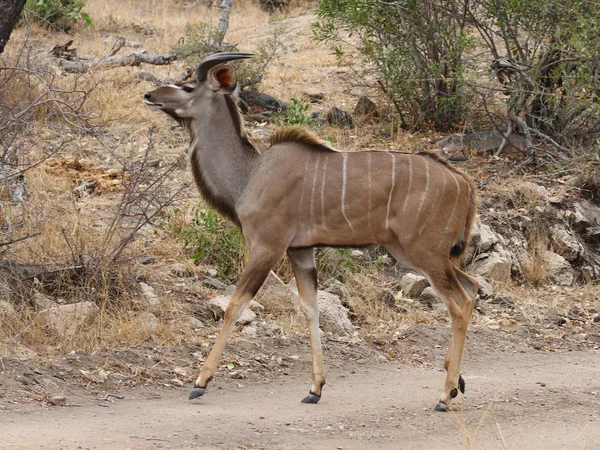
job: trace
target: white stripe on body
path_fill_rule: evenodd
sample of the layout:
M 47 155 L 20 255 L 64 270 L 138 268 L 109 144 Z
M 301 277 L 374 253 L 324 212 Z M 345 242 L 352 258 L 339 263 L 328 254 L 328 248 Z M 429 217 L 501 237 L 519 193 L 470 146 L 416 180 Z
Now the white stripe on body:
M 314 212 L 314 197 L 316 184 L 319 165 L 319 163 L 321 155 L 319 152 L 315 163 L 313 181 L 311 193 L 310 210 L 310 220 L 311 224 L 315 222 L 313 222 Z
M 391 178 L 392 184 L 390 190 L 387 206 L 386 223 L 386 228 L 389 229 L 389 220 L 390 208 L 393 194 L 395 186 L 395 171 L 396 159 L 394 154 L 392 153 L 388 153 L 392 158 L 392 171 Z
M 412 166 L 412 159 L 413 159 L 409 154 L 408 158 L 409 166 L 409 176 L 407 188 L 404 202 L 403 207 L 403 212 L 406 212 L 406 210 L 408 203 L 411 188 L 412 182 L 413 173 Z
M 327 167 L 329 155 L 328 153 L 325 157 L 325 162 L 324 162 L 322 178 L 321 191 L 321 222 L 324 228 L 326 229 L 327 227 L 325 221 L 325 184 Z
M 371 214 L 371 198 L 372 194 L 371 189 L 371 156 L 372 156 L 370 152 L 367 153 L 368 157 L 368 228 L 371 235 L 374 233 L 372 233 Z
M 345 199 L 346 193 L 347 171 L 347 153 L 342 153 L 343 157 L 343 171 L 341 201 L 341 212 L 352 231 L 354 231 L 353 227 L 345 212 Z
M 425 163 L 425 167 L 426 181 L 425 189 L 423 192 L 419 206 L 417 210 L 416 219 L 414 219 L 418 221 L 424 203 L 429 190 L 430 180 L 429 162 L 428 157 L 424 156 L 423 159 Z

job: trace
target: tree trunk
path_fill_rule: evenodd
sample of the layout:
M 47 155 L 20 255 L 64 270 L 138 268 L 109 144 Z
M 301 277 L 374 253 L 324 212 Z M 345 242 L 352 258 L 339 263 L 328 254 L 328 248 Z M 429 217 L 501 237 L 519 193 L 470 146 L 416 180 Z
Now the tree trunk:
M 219 23 L 218 30 L 222 37 L 222 40 L 224 40 L 224 37 L 227 32 L 229 26 L 229 22 L 232 2 L 234 0 L 223 0 L 220 6 L 221 10 Z
M 20 18 L 23 9 L 25 4 L 26 0 L 0 0 L 0 54 L 3 53 L 5 47 L 9 40 L 12 31 Z

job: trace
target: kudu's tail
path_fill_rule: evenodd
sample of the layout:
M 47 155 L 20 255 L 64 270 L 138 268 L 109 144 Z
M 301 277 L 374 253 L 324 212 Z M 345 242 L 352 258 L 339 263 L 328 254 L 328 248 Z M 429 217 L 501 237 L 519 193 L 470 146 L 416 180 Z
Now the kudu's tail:
M 478 206 L 478 198 L 476 189 L 473 180 L 464 174 L 459 172 L 461 175 L 467 182 L 469 186 L 467 212 L 465 224 L 459 240 L 451 247 L 450 256 L 457 259 L 463 254 L 470 241 L 471 232 Z

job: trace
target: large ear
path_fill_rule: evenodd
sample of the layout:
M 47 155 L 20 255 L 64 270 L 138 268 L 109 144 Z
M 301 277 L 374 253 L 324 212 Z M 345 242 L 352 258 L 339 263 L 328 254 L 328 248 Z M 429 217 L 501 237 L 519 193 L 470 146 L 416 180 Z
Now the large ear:
M 232 93 L 236 87 L 237 83 L 237 78 L 235 68 L 228 64 L 221 64 L 209 70 L 207 77 L 207 83 L 214 91 L 226 94 Z

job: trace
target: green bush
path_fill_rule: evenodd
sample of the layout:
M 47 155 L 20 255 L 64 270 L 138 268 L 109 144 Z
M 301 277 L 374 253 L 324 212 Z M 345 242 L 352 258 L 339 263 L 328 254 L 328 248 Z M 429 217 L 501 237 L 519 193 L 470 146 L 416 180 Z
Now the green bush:
M 239 229 L 210 209 L 205 210 L 197 207 L 193 212 L 194 218 L 191 222 L 181 223 L 178 219 L 181 211 L 175 210 L 162 216 L 162 223 L 158 226 L 168 229 L 183 241 L 185 249 L 189 251 L 194 262 L 214 266 L 222 277 L 234 281 L 241 275 L 245 261 L 245 255 L 246 249 L 243 237 Z
M 182 44 L 176 48 L 179 58 L 191 67 L 195 67 L 206 57 L 218 51 L 243 51 L 236 46 L 223 42 L 224 36 L 214 24 L 202 22 L 200 23 L 186 26 L 185 36 L 182 40 Z M 274 63 L 279 53 L 288 48 L 284 42 L 285 28 L 283 23 L 278 23 L 275 28 L 272 35 L 259 43 L 255 52 L 254 57 L 238 65 L 238 83 L 242 89 L 257 90 L 265 72 L 269 65 Z
M 362 57 L 380 83 L 380 87 L 395 106 L 403 128 L 412 129 L 430 125 L 441 130 L 452 129 L 463 117 L 465 112 L 462 88 L 464 71 L 463 58 L 465 51 L 471 45 L 465 12 L 467 2 L 456 0 L 400 0 L 391 2 L 366 0 L 323 0 L 317 10 L 319 21 L 312 26 L 315 39 L 333 43 L 338 57 L 355 61 L 357 52 Z M 346 38 L 348 34 L 356 39 L 357 46 Z
M 92 25 L 92 20 L 88 13 L 81 11 L 85 5 L 85 2 L 81 0 L 26 0 L 25 10 L 29 12 L 29 16 L 42 23 L 50 26 L 56 29 L 67 31 L 80 19 L 84 21 L 87 26 Z
M 273 115 L 273 122 L 279 126 L 310 126 L 315 123 L 307 112 L 310 106 L 309 103 L 292 95 L 289 106 L 281 112 Z

